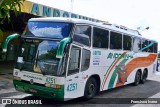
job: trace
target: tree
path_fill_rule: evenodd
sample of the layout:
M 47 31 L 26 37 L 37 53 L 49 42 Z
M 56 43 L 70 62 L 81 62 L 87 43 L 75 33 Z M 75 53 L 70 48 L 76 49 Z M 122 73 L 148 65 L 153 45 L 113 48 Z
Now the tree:
M 22 3 L 24 0 L 0 0 L 0 24 L 4 24 L 2 23 L 6 20 L 8 20 L 8 24 L 9 23 L 11 22 L 10 17 L 10 12 L 13 11 L 16 17 L 17 16 L 19 15 L 21 11 L 21 7 Z M 3 35 L 3 32 L 1 27 L 0 30 L 0 36 Z

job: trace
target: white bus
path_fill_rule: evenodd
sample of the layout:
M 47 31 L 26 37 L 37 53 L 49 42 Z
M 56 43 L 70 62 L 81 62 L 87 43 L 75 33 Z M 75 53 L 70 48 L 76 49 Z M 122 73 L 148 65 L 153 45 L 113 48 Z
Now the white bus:
M 146 79 L 150 77 L 156 69 L 157 57 L 157 41 L 147 39 L 140 35 L 137 31 L 126 28 L 126 27 L 109 24 L 101 24 L 85 20 L 76 19 L 58 18 L 31 18 L 28 23 L 28 28 L 25 33 L 20 37 L 21 41 L 19 53 L 15 66 L 13 74 L 14 78 L 13 82 L 16 90 L 47 98 L 51 98 L 57 100 L 66 100 L 81 97 L 88 99 L 93 98 L 98 92 L 121 86 L 132 83 L 136 85 L 140 83 L 145 83 Z

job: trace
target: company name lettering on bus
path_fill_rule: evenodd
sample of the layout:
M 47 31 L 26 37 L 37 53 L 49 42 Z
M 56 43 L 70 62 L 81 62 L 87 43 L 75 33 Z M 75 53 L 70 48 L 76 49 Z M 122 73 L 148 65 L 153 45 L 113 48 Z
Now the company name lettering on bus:
M 98 60 L 93 60 L 93 65 L 99 65 L 100 61 L 100 59 Z
M 95 61 L 97 62 L 93 61 L 93 65 L 99 65 L 99 62 L 101 61 Z
M 101 55 L 101 51 L 93 51 L 93 55 Z
M 107 59 L 111 58 L 110 59 L 116 58 L 120 58 L 129 59 L 133 58 L 133 55 L 127 54 L 115 53 L 109 53 L 107 57 Z
M 35 79 L 42 80 L 42 78 L 29 75 L 24 74 L 23 76 L 29 78 Z
M 93 59 L 93 65 L 99 65 L 100 61 L 100 57 L 98 56 L 94 56 Z M 99 55 L 99 54 L 98 53 L 98 55 Z

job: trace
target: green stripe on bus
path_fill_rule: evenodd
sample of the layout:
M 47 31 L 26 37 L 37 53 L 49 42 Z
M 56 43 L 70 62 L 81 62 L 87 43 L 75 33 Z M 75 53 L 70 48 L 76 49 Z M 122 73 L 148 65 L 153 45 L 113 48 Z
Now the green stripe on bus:
M 118 70 L 116 67 L 111 77 L 108 87 L 108 89 L 113 88 L 113 86 L 115 82 Z M 124 65 L 127 61 L 129 59 L 124 59 L 118 64 L 120 65 Z
M 21 81 L 13 80 L 13 84 L 14 84 L 16 90 L 27 93 L 42 97 L 47 98 L 51 98 L 51 99 L 63 101 L 64 99 L 64 84 L 63 86 L 62 84 L 60 89 L 57 89 L 46 87 L 36 85 L 27 83 Z M 30 89 L 33 89 L 37 91 L 38 92 L 31 92 Z
M 122 58 L 122 56 L 123 56 L 128 52 L 124 52 L 118 59 L 115 59 L 111 65 L 107 71 L 108 72 L 109 69 L 110 71 L 110 69 L 114 64 L 114 62 L 116 62 Z M 102 86 L 102 91 L 104 87 L 106 81 L 105 78 L 107 79 L 105 75 Z M 116 66 L 116 65 L 115 64 L 115 66 Z M 109 75 L 110 74 L 108 74 L 108 75 Z M 106 74 L 107 74 L 107 73 L 106 73 Z
M 112 76 L 109 83 L 108 88 L 109 89 L 113 88 L 113 87 L 115 80 L 115 79 L 117 75 L 116 74 L 118 71 L 118 69 L 115 69 L 113 74 L 112 75 Z
M 102 86 L 104 83 L 106 75 L 114 63 L 117 59 L 115 59 L 109 67 L 105 74 L 105 76 L 102 83 L 103 83 Z

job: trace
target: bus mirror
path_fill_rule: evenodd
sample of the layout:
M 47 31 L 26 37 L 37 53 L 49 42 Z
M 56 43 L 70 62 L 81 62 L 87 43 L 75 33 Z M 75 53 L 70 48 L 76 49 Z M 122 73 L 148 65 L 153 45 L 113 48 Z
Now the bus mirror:
M 64 50 L 67 44 L 70 43 L 71 39 L 72 38 L 67 37 L 69 38 L 65 38 L 60 41 L 57 51 L 56 56 L 56 58 L 62 58 L 63 56 Z
M 9 35 L 6 39 L 3 45 L 3 52 L 6 53 L 7 51 L 7 47 L 9 43 L 12 39 L 19 38 L 20 38 L 20 35 L 18 34 L 11 34 L 13 35 Z

